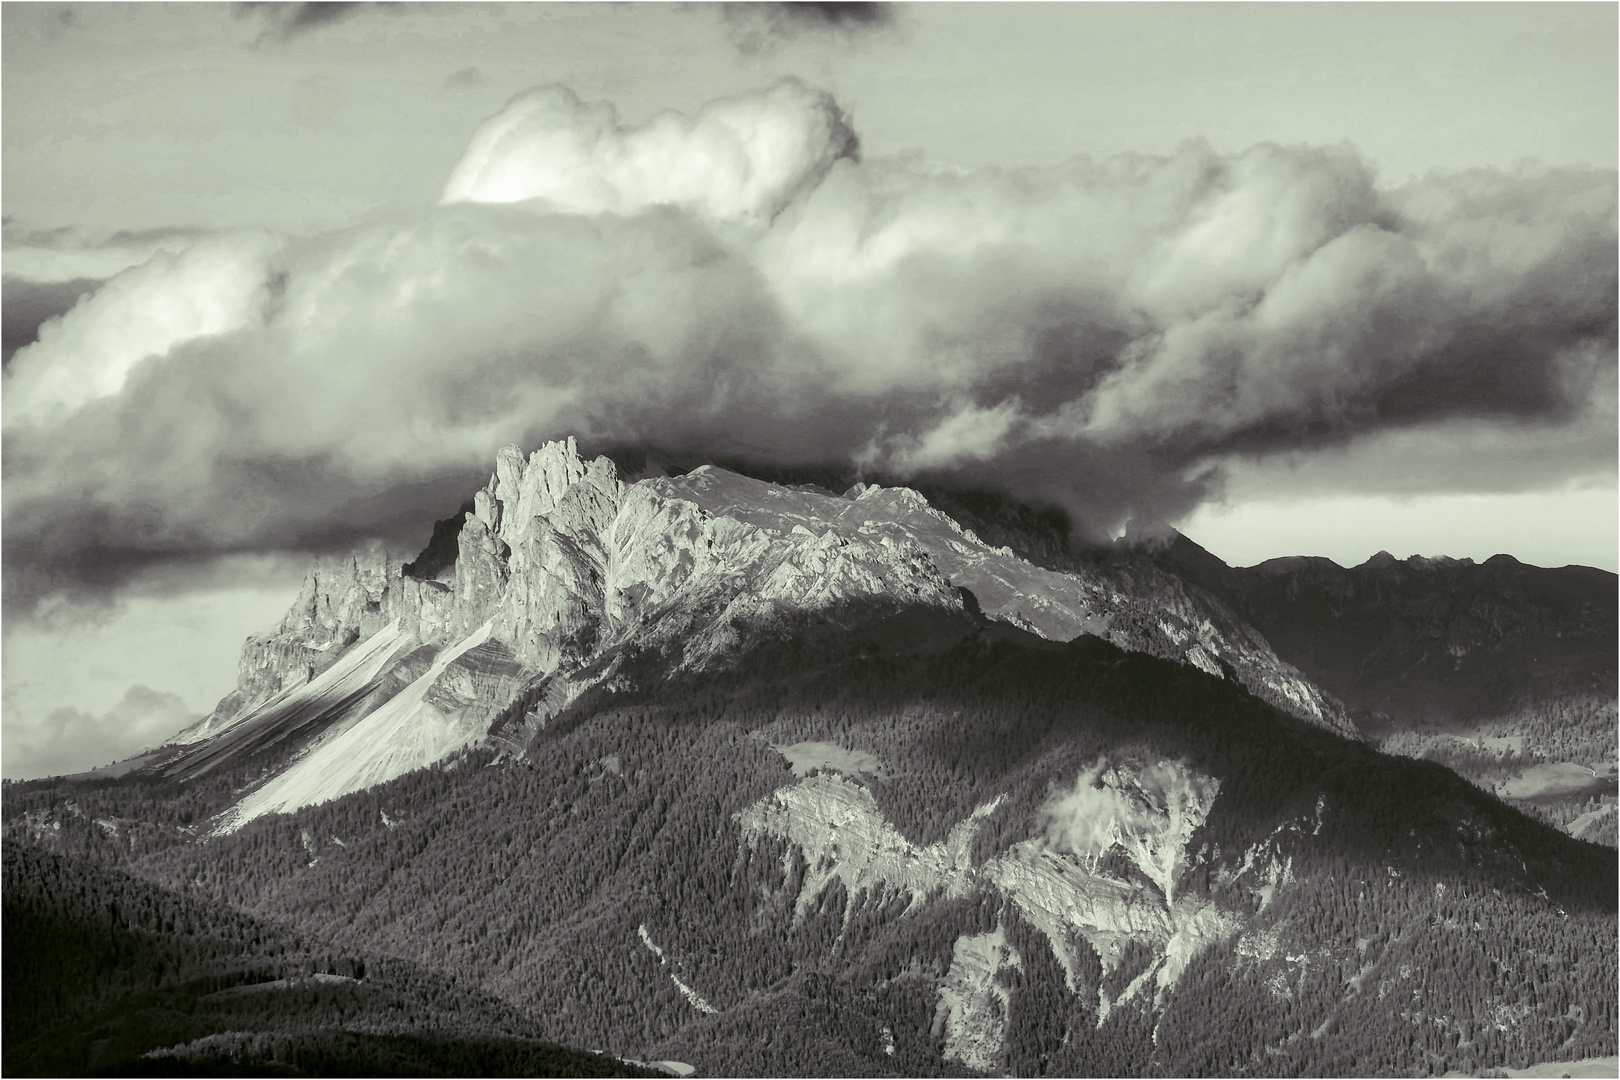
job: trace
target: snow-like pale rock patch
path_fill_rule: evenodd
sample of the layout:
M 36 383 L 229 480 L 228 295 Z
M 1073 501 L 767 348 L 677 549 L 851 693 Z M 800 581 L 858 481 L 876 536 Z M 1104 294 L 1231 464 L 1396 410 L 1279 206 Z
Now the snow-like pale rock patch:
M 1204 819 L 1219 789 L 1218 782 L 1179 763 L 1164 762 L 1139 770 L 1098 767 L 1082 775 L 1076 789 L 1085 797 L 1064 802 L 1065 834 L 1094 834 L 1125 853 L 1153 883 L 1122 880 L 1097 871 L 1101 851 L 1081 852 L 1054 835 L 1032 837 L 974 868 L 970 857 L 974 833 L 1006 796 L 989 801 L 953 827 L 945 840 L 918 848 L 882 817 L 870 792 L 858 782 L 825 772 L 774 792 L 736 815 L 746 844 L 766 835 L 788 840 L 802 849 L 807 866 L 794 911 L 798 919 L 836 878 L 849 892 L 909 896 L 912 909 L 926 897 L 958 897 L 988 885 L 1013 901 L 1021 915 L 1045 935 L 1072 991 L 1077 991 L 1078 938 L 1098 952 L 1105 973 L 1114 969 L 1127 941 L 1144 941 L 1154 950 L 1154 961 L 1113 1001 L 1100 1001 L 1103 1011 L 1152 987 L 1155 1004 L 1202 950 L 1241 931 L 1241 918 L 1197 896 L 1175 896 L 1174 879 L 1186 866 L 1186 840 Z M 999 1053 L 1006 1018 L 982 984 L 1005 964 L 1005 939 L 1000 928 L 993 934 L 959 938 L 952 968 L 941 988 L 940 1025 L 952 1024 L 956 1058 L 976 1068 L 988 1068 Z M 1108 781 L 1099 788 L 1090 785 L 1102 775 Z
M 1509 1078 L 1612 1078 L 1620 1074 L 1620 1057 L 1612 1055 L 1607 1057 L 1583 1059 L 1574 1061 L 1555 1061 L 1535 1064 L 1525 1069 L 1516 1069 L 1504 1067 L 1492 1070 L 1485 1075 Z M 1467 1077 L 1475 1074 L 1454 1071 L 1445 1073 L 1444 1077 Z
M 1605 767 L 1602 771 L 1586 765 L 1572 762 L 1560 762 L 1534 765 L 1524 769 L 1521 774 L 1500 784 L 1497 792 L 1506 798 L 1528 799 L 1562 797 L 1604 790 L 1612 791 L 1616 785 L 1612 766 Z
M 672 982 L 693 1007 L 702 1013 L 710 1015 L 715 1014 L 719 1011 L 705 1001 L 700 995 L 672 972 L 668 973 Z M 661 966 L 668 966 L 668 961 L 663 950 L 653 942 L 645 924 L 638 926 L 638 933 L 643 943 L 658 959 Z
M 848 749 L 832 743 L 808 741 L 789 745 L 772 745 L 788 761 L 796 778 L 803 778 L 809 771 L 820 769 L 836 771 L 851 775 L 867 774 L 881 775 L 882 763 L 874 754 Z
M 861 785 L 831 774 L 821 774 L 769 795 L 736 815 L 746 840 L 765 835 L 785 838 L 801 847 L 809 864 L 795 908 L 796 920 L 834 879 L 842 880 L 851 897 L 861 890 L 908 894 L 913 906 L 938 888 L 948 897 L 967 894 L 974 876 L 970 856 L 971 839 L 980 821 L 1000 804 L 1002 796 L 982 806 L 952 830 L 945 840 L 918 848 L 883 818 L 870 792 Z
M 231 831 L 264 814 L 289 812 L 383 783 L 413 770 L 430 765 L 482 736 L 484 731 L 466 721 L 464 708 L 447 714 L 424 699 L 454 661 L 489 638 L 491 627 L 487 622 L 475 632 L 435 658 L 429 670 L 367 716 L 334 737 L 328 739 L 273 780 L 241 801 L 223 828 Z
M 1010 1006 L 1010 994 L 998 977 L 1003 968 L 1022 968 L 1022 958 L 1007 940 L 1003 928 L 998 926 L 993 932 L 959 937 L 954 945 L 952 963 L 940 987 L 935 1025 L 942 1024 L 945 1041 L 943 1056 L 980 1071 L 990 1071 L 997 1066 L 1004 1041 Z

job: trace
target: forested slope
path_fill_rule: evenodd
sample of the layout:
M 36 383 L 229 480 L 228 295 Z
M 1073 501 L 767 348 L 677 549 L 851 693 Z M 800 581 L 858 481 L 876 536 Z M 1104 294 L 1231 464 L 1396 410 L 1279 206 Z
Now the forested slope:
M 209 899 L 175 892 L 78 857 L 58 855 L 28 844 L 6 843 L 4 853 L 4 1070 L 7 1075 L 412 1075 L 417 1076 L 660 1075 L 536 1039 L 533 1023 L 520 1012 L 461 979 L 393 958 L 324 948 L 273 922 L 243 914 Z
M 135 820 L 166 796 L 147 782 L 8 786 L 7 832 L 289 925 L 340 956 L 392 957 L 491 993 L 521 1012 L 544 1038 L 628 1057 L 690 1061 L 708 1074 L 935 1075 L 976 1068 L 1030 1074 L 1411 1075 L 1615 1052 L 1616 854 L 1534 823 L 1436 764 L 1393 758 L 1282 714 L 1235 684 L 1087 638 L 1062 646 L 1001 626 L 965 627 L 958 619 L 931 635 L 880 621 L 862 635 L 806 624 L 718 673 L 667 680 L 649 665 L 635 682 L 590 694 L 542 729 L 521 759 L 486 748 L 351 796 L 200 843 L 178 826 L 105 829 L 94 820 Z M 1080 782 L 1104 764 L 1121 778 L 1171 768 L 1219 787 L 1165 877 L 1118 845 L 1091 853 L 1058 844 L 1060 796 L 1110 791 Z M 831 791 L 864 814 L 805 825 L 890 829 L 891 864 L 865 866 L 862 845 L 825 848 L 758 826 Z M 1048 864 L 1103 897 L 1119 895 L 1135 915 L 1053 930 L 1014 873 Z M 871 772 L 795 776 L 777 746 L 828 743 L 878 760 Z M 1163 931 L 1108 930 L 1152 915 Z M 943 857 L 944 877 L 915 869 Z

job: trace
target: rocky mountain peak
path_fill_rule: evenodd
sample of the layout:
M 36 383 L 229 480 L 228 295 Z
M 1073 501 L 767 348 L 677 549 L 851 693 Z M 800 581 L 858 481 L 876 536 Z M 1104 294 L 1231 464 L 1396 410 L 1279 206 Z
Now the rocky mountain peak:
M 475 496 L 475 514 L 506 543 L 515 548 L 527 538 L 536 518 L 551 518 L 564 508 L 570 490 L 585 482 L 597 493 L 616 501 L 624 491 L 614 464 L 604 456 L 587 463 L 579 455 L 574 437 L 562 441 L 548 442 L 537 449 L 525 460 L 519 446 L 507 446 L 497 453 L 496 468 L 487 486 Z
M 349 759 L 373 736 L 387 768 L 356 769 L 350 760 L 321 764 L 321 778 L 278 781 L 275 796 L 253 803 L 268 810 L 331 797 L 488 737 L 517 747 L 586 686 L 613 679 L 625 655 L 654 656 L 670 671 L 724 668 L 750 645 L 805 617 L 837 621 L 844 610 L 929 609 L 965 635 L 998 623 L 1060 643 L 1088 633 L 1232 680 L 1305 719 L 1344 732 L 1352 731 L 1339 706 L 1276 657 L 1264 640 L 1217 602 L 1146 563 L 1121 570 L 1040 567 L 1005 546 L 991 546 L 912 488 L 857 484 L 842 496 L 812 485 L 785 487 L 709 465 L 625 484 L 608 457 L 584 460 L 573 438 L 544 444 L 526 456 L 516 445 L 500 450 L 488 483 L 475 493 L 455 539 L 454 561 L 428 579 L 403 571 L 400 557 L 375 546 L 313 566 L 296 603 L 276 631 L 248 641 L 240 686 L 204 726 L 215 733 L 258 727 L 320 742 L 339 729 Z M 290 772 L 317 768 L 319 749 L 292 764 Z M 441 550 L 408 565 L 440 565 L 452 553 Z M 435 530 L 440 550 L 451 520 Z

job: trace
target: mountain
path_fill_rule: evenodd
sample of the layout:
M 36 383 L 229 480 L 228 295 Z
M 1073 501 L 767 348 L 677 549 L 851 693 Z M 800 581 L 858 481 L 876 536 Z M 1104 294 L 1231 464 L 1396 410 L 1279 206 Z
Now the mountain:
M 1415 556 L 1401 561 L 1382 551 L 1357 568 L 1345 569 L 1324 558 L 1277 558 L 1246 569 L 1229 567 L 1179 534 L 1159 557 L 1167 569 L 1211 591 L 1263 634 L 1272 646 L 1368 720 L 1369 724 L 1463 723 L 1501 716 L 1525 704 L 1570 697 L 1613 694 L 1616 676 L 1616 576 L 1582 565 L 1544 570 L 1500 554 L 1484 562 Z
M 651 655 L 671 671 L 703 671 L 726 665 L 751 641 L 783 632 L 799 617 L 868 602 L 924 607 L 965 624 L 980 616 L 1062 642 L 1086 633 L 1231 678 L 1293 713 L 1343 733 L 1354 731 L 1340 707 L 1276 657 L 1264 640 L 1217 603 L 1149 580 L 1128 590 L 1107 575 L 1044 568 L 981 540 L 910 489 L 859 484 L 841 496 L 806 485 L 790 489 L 706 465 L 681 476 L 622 483 L 608 458 L 584 462 L 571 441 L 546 444 L 526 459 L 515 447 L 501 451 L 494 476 L 461 516 L 453 559 L 446 539 L 458 523 L 441 521 L 427 550 L 408 563 L 380 549 L 317 565 L 279 628 L 247 643 L 238 691 L 180 738 L 161 766 L 165 774 L 185 780 L 234 763 L 263 762 L 277 774 L 241 802 L 224 826 L 325 801 L 434 763 L 462 748 L 493 738 L 519 751 L 545 718 L 590 686 L 613 683 L 625 666 Z
M 1231 568 L 1180 535 L 1154 553 L 1159 565 L 1210 592 L 1261 633 L 1279 655 L 1344 704 L 1366 733 L 1390 751 L 1438 760 L 1555 822 L 1615 843 L 1617 586 L 1615 574 L 1588 567 L 1538 568 L 1500 554 L 1486 561 L 1392 557 L 1385 552 L 1350 570 L 1320 558 L 1275 559 L 1250 568 Z
M 238 690 L 178 739 L 118 774 L 5 785 L 6 872 L 57 884 L 16 891 L 77 940 L 100 941 L 101 891 L 122 890 L 185 975 L 276 1000 L 319 974 L 347 976 L 336 1022 L 256 1020 L 205 1002 L 191 1027 L 127 1022 L 99 1057 L 49 1058 L 58 1069 L 227 1052 L 236 1068 L 283 1068 L 275 1039 L 306 1031 L 319 1047 L 336 1031 L 464 1048 L 516 1046 L 503 1065 L 519 1072 L 540 1042 L 713 1075 L 1430 1075 L 1616 1052 L 1616 851 L 1556 831 L 1438 763 L 1379 752 L 1355 727 L 1337 697 L 1279 653 L 1243 613 L 1246 596 L 1140 550 L 1076 554 L 1040 513 L 961 493 L 776 484 L 713 466 L 626 483 L 610 460 L 583 461 L 572 441 L 500 454 L 492 480 L 415 555 L 373 549 L 317 564 L 281 625 L 245 645 Z M 63 1017 L 58 1041 L 91 1047 L 105 1015 L 145 1017 L 146 976 L 97 983 L 97 999 Z M 72 971 L 26 983 L 7 952 L 7 1015 L 74 1000 Z M 458 995 L 411 998 L 404 987 L 452 979 Z

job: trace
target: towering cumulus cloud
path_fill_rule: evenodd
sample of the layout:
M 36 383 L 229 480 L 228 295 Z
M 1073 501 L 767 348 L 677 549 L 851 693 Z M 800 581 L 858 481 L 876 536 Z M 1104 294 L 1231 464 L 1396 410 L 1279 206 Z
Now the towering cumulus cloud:
M 1612 446 L 1615 413 L 1616 181 L 1614 172 L 1534 169 L 1440 175 L 1385 189 L 1353 149 L 1261 146 L 1230 156 L 1193 142 L 1167 157 L 1077 158 L 1053 169 L 967 171 L 908 160 L 860 160 L 852 124 L 828 94 L 788 83 L 627 128 L 611 107 L 552 86 L 522 94 L 476 132 L 439 205 L 320 237 L 215 236 L 117 275 L 14 356 L 5 383 L 6 564 L 14 601 L 112 560 L 313 545 L 449 507 L 502 443 L 566 434 L 788 460 L 847 459 L 879 472 L 988 478 L 1067 505 L 1080 527 L 1100 535 L 1139 515 L 1174 516 L 1207 495 L 1223 460 L 1465 420 L 1494 425 L 1504 457 L 1520 431 L 1558 429 Z
M 856 156 L 858 141 L 832 97 L 788 79 L 763 93 L 711 102 L 692 117 L 666 111 L 639 129 L 622 128 L 615 108 L 607 102 L 584 103 L 567 88 L 552 86 L 525 92 L 479 129 L 447 185 L 444 201 L 505 202 L 540 199 L 550 208 L 571 213 L 632 213 L 654 205 L 675 205 L 709 222 L 764 224 L 798 195 L 817 184 L 837 159 Z
M 42 328 L 39 344 L 24 351 L 6 388 L 5 422 L 46 422 L 61 419 L 90 401 L 119 394 L 132 368 L 144 358 L 166 354 L 188 341 L 234 330 L 254 319 L 265 301 L 268 264 L 280 243 L 266 234 L 206 239 L 176 254 L 158 253 L 148 262 L 122 274 L 60 318 Z

